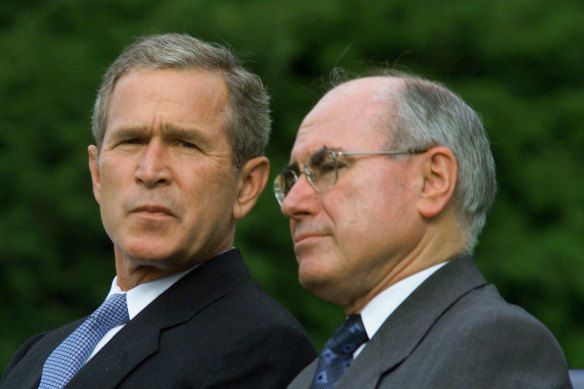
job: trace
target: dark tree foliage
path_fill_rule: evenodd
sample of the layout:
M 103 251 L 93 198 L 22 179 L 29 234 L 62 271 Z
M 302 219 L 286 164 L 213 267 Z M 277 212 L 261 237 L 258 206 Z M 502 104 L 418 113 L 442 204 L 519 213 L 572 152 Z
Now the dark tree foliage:
M 571 367 L 584 367 L 584 133 L 581 127 L 584 122 L 584 4 L 580 1 L 563 0 L 552 5 L 542 0 L 523 1 L 488 0 L 436 2 L 420 0 L 359 1 L 355 0 L 240 1 L 136 0 L 25 0 L 3 2 L 0 12 L 0 297 L 0 369 L 26 338 L 91 312 L 103 299 L 114 275 L 112 245 L 103 230 L 88 175 L 86 146 L 91 143 L 89 116 L 102 74 L 123 47 L 140 35 L 167 32 L 185 32 L 200 38 L 229 45 L 264 80 L 272 97 L 274 132 L 267 154 L 272 163 L 271 178 L 286 162 L 299 122 L 321 95 L 325 79 L 334 67 L 341 66 L 357 72 L 373 67 L 390 66 L 442 81 L 481 113 L 490 136 L 498 170 L 499 194 L 475 255 L 478 265 L 508 300 L 524 307 L 547 325 L 563 345 Z M 281 215 L 269 187 L 252 213 L 239 224 L 236 245 L 242 249 L 252 273 L 269 293 L 295 313 L 319 348 L 343 317 L 342 309 L 320 302 L 298 285 L 294 258 L 286 219 Z

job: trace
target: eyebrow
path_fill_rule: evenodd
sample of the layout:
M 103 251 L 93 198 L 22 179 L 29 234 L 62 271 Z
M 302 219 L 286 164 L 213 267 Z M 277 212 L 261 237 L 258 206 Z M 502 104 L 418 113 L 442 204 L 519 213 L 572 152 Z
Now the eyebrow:
M 143 138 L 147 129 L 143 127 L 135 126 L 130 127 L 124 127 L 113 130 L 111 135 L 112 143 L 116 143 L 122 139 L 135 138 Z
M 283 168 L 283 170 L 291 170 L 297 173 L 300 171 L 299 164 L 296 162 L 292 162 Z M 330 150 L 337 151 L 335 150 L 330 148 L 325 145 L 324 145 L 316 151 L 310 154 L 308 157 L 309 158 L 318 153 L 324 150 Z
M 288 170 L 289 170 L 293 171 L 297 173 L 300 171 L 298 163 L 294 162 L 287 165 L 283 168 L 283 171 Z
M 205 146 L 209 144 L 209 139 L 205 136 L 200 133 L 196 127 L 189 129 L 185 128 L 169 123 L 162 125 L 162 130 L 163 138 L 167 138 L 174 139 L 178 138 L 197 143 L 199 145 Z
M 195 143 L 199 146 L 205 147 L 210 143 L 209 139 L 197 131 L 196 127 L 189 129 L 175 125 L 176 124 L 166 123 L 161 126 L 163 139 L 181 139 Z M 151 133 L 151 129 L 145 126 L 132 126 L 128 127 L 123 127 L 116 130 L 112 135 L 112 139 L 115 143 L 123 139 L 132 138 L 149 138 Z

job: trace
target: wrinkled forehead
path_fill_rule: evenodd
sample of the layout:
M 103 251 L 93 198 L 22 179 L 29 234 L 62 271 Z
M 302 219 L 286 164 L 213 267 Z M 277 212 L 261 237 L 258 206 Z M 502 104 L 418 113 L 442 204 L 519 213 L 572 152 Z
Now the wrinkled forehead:
M 379 90 L 384 86 L 380 76 L 373 79 L 365 79 L 353 81 L 343 84 L 327 93 L 306 116 L 300 126 L 290 157 L 290 161 L 298 163 L 305 160 L 310 155 L 326 146 L 331 149 L 347 151 L 368 151 L 379 150 L 386 145 L 391 135 L 391 121 L 393 109 L 393 104 L 386 99 L 380 98 Z

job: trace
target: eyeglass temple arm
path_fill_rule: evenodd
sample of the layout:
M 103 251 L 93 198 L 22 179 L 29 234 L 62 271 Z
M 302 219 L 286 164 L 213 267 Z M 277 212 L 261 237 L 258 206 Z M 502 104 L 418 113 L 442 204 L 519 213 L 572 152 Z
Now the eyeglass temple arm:
M 334 153 L 338 156 L 362 155 L 386 155 L 409 154 L 419 154 L 423 153 L 427 151 L 427 149 L 410 149 L 408 150 L 404 150 L 370 151 L 365 151 L 361 152 L 361 151 L 348 152 L 340 151 Z

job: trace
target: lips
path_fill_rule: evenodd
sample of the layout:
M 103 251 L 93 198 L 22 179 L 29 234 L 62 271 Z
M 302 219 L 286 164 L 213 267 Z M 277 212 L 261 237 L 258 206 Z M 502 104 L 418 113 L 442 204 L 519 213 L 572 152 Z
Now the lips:
M 303 233 L 299 234 L 296 234 L 293 239 L 295 244 L 297 244 L 303 241 L 305 241 L 309 239 L 318 238 L 325 236 L 324 234 L 320 233 Z
M 167 208 L 163 206 L 157 205 L 142 205 L 137 207 L 132 210 L 132 213 L 143 213 L 148 214 L 153 216 L 156 215 L 161 215 L 174 216 L 174 214 Z

